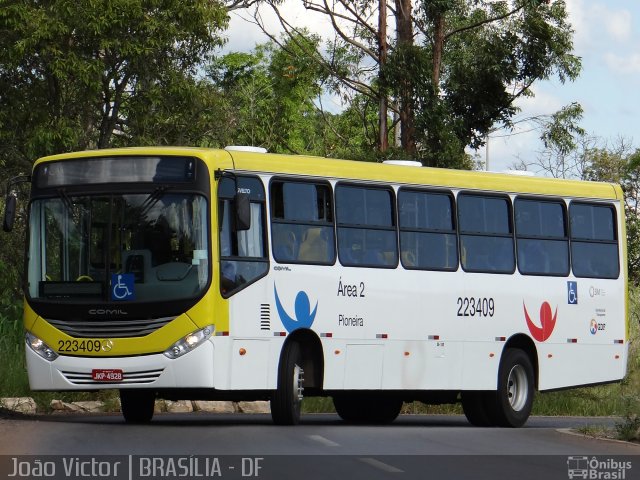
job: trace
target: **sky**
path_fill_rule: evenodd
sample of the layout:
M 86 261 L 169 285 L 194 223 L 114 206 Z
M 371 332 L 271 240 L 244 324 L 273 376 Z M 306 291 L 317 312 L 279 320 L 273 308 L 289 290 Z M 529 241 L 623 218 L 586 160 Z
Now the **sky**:
M 621 136 L 636 148 L 640 148 L 640 0 L 566 0 L 569 20 L 574 30 L 574 52 L 582 61 L 582 72 L 577 79 L 563 84 L 556 78 L 535 83 L 533 87 L 534 97 L 520 100 L 517 104 L 521 111 L 514 120 L 521 120 L 512 131 L 498 130 L 489 136 L 489 170 L 500 171 L 512 168 L 521 161 L 531 163 L 536 159 L 543 147 L 536 125 L 526 119 L 536 116 L 552 114 L 564 106 L 576 102 L 580 104 L 584 111 L 580 125 L 588 135 L 599 138 L 601 145 L 612 144 Z M 257 44 L 266 40 L 257 27 L 242 19 L 240 15 L 233 13 L 225 51 L 249 51 Z M 323 34 L 330 31 L 330 26 L 321 18 L 311 15 L 303 9 L 299 0 L 287 0 L 283 9 L 289 17 L 296 19 L 298 25 L 305 25 L 312 31 Z M 487 157 L 486 148 L 482 148 L 475 152 L 483 162 Z M 268 25 L 276 26 L 276 22 L 265 13 L 265 19 Z

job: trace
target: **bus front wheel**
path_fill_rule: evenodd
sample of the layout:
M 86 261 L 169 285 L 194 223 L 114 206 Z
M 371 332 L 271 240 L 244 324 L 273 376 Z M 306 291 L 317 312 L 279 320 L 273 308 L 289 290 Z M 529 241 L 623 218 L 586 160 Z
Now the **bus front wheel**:
M 301 405 L 303 397 L 304 383 L 304 372 L 302 366 L 302 358 L 300 346 L 297 342 L 292 342 L 286 345 L 282 353 L 279 368 L 277 389 L 273 394 L 270 402 L 272 419 L 276 425 L 296 425 L 300 422 Z
M 155 398 L 155 392 L 148 390 L 130 390 L 122 389 L 120 393 L 121 410 L 125 420 L 128 423 L 146 423 L 150 422 L 154 414 Z

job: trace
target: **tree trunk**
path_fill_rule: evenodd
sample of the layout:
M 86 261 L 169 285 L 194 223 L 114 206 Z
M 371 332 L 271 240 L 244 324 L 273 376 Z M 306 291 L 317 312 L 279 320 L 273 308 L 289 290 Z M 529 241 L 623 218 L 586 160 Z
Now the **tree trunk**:
M 399 114 L 401 127 L 401 144 L 402 148 L 408 155 L 413 156 L 416 152 L 415 136 L 414 115 L 412 97 L 413 81 L 409 74 L 401 80 L 399 87 L 400 92 L 399 97 L 399 104 L 400 110 Z M 414 44 L 412 18 L 412 9 L 411 0 L 395 0 L 396 14 L 397 48 L 402 52 L 409 53 Z
M 433 70 L 432 74 L 433 90 L 434 97 L 438 97 L 439 93 L 439 85 L 442 59 L 442 55 L 444 44 L 444 16 L 442 13 L 438 13 L 434 21 L 435 30 L 433 52 Z
M 387 19 L 386 0 L 379 0 L 379 17 L 378 40 L 379 64 L 379 72 L 382 72 L 387 60 L 387 53 L 388 47 L 386 39 L 387 27 Z M 386 93 L 381 87 L 380 93 L 379 110 L 379 120 L 378 124 L 379 132 L 379 151 L 382 153 L 386 152 L 388 148 L 387 122 L 388 108 L 388 101 Z

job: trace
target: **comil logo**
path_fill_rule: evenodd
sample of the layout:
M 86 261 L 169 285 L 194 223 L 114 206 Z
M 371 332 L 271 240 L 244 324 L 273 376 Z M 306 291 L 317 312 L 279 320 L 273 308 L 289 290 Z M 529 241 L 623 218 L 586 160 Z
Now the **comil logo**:
M 532 336 L 539 342 L 543 342 L 550 337 L 556 325 L 557 313 L 557 306 L 554 314 L 552 315 L 551 305 L 546 301 L 541 304 L 539 316 L 540 318 L 540 326 L 536 325 L 531 319 L 524 301 L 523 304 L 525 317 L 527 325 Z
M 568 476 L 569 479 L 579 478 L 592 480 L 624 480 L 632 477 L 627 477 L 627 473 L 632 467 L 632 462 L 613 458 L 601 459 L 596 457 L 580 456 L 569 456 L 567 460 Z

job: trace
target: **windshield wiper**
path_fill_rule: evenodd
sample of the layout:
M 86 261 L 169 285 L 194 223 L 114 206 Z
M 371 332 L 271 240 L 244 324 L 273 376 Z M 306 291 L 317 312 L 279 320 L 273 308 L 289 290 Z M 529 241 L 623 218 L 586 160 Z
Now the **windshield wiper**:
M 71 199 L 64 188 L 61 188 L 57 190 L 58 194 L 64 205 L 70 213 L 73 209 L 73 203 Z
M 140 215 L 144 218 L 147 214 L 153 207 L 164 195 L 169 188 L 168 186 L 164 185 L 162 186 L 156 187 L 146 200 L 142 203 L 141 207 Z

